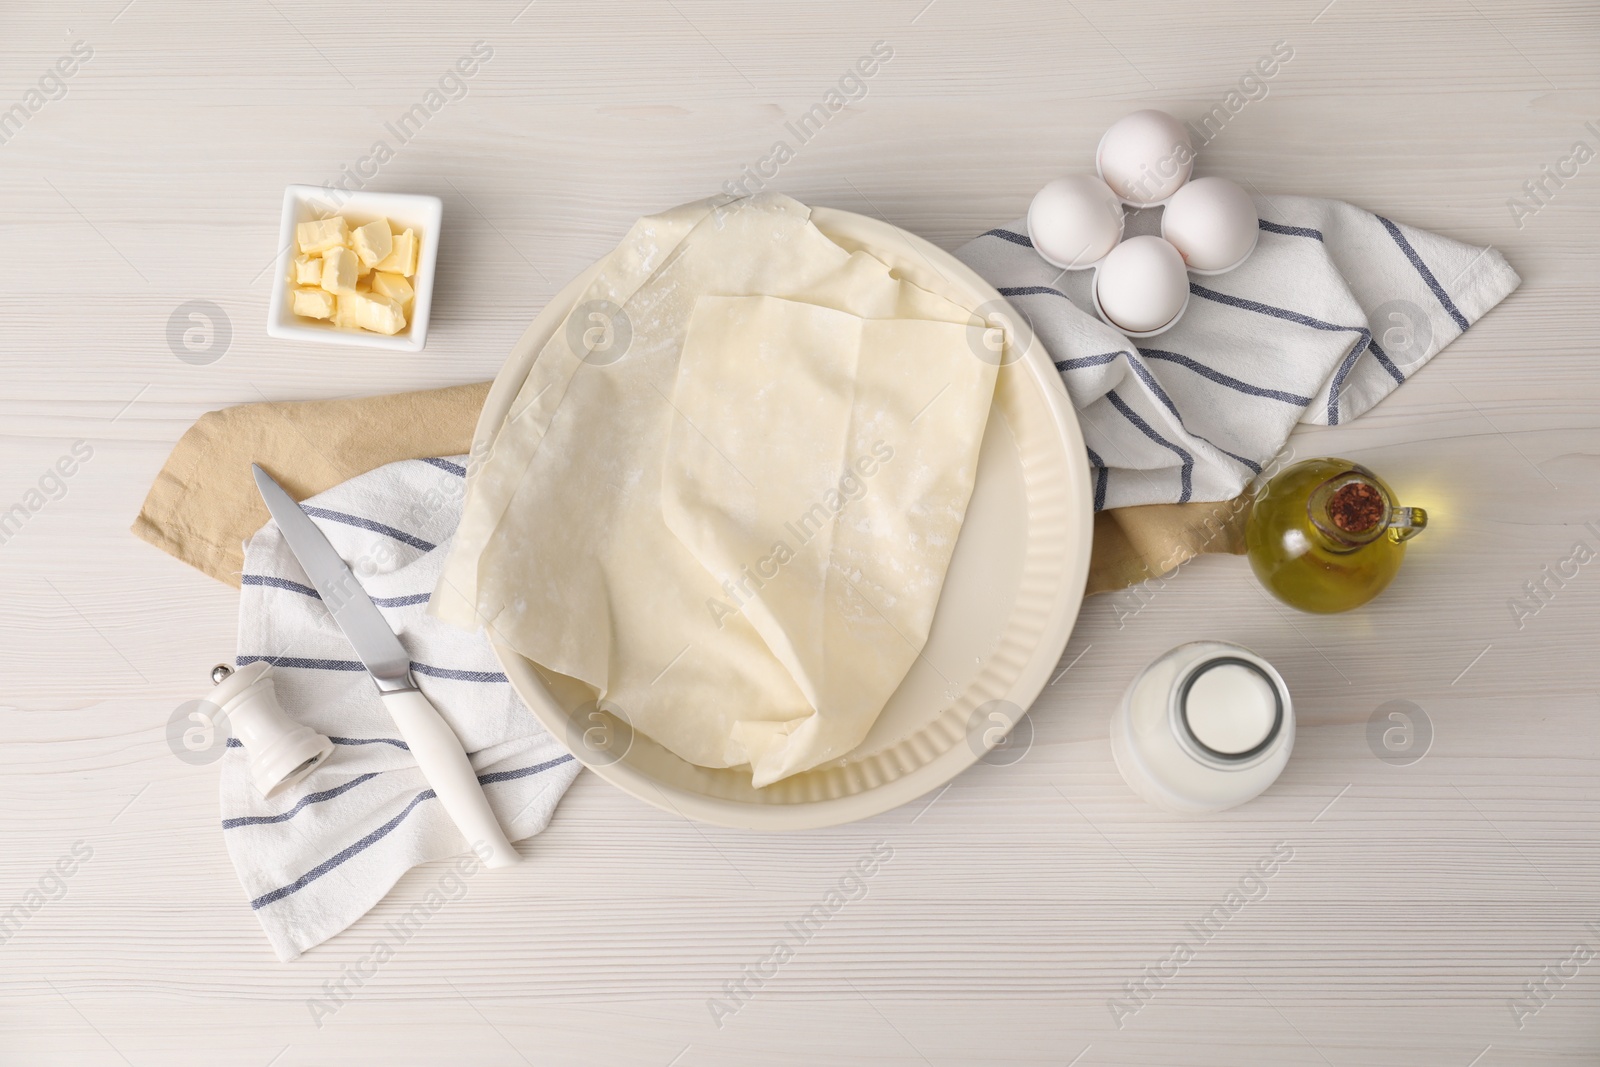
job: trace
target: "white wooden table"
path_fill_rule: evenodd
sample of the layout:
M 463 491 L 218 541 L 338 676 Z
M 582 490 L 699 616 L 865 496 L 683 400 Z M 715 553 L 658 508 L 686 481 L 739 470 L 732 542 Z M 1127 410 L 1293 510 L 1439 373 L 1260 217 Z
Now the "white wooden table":
M 0 1064 L 486 1064 L 938 1064 L 1429 1065 L 1594 1064 L 1600 1057 L 1600 958 L 1577 963 L 1575 945 L 1599 949 L 1600 759 L 1600 562 L 1579 568 L 1520 629 L 1507 603 L 1567 557 L 1600 515 L 1600 164 L 1590 161 L 1519 221 L 1507 204 L 1582 141 L 1600 150 L 1600 9 L 1581 0 L 1211 4 L 932 0 L 779 6 L 708 0 L 321 3 L 76 0 L 3 7 L 0 109 L 19 101 L 80 40 L 94 52 L 0 143 L 0 510 L 22 499 L 79 439 L 93 452 L 0 551 L 0 913 L 37 888 L 52 898 L 0 947 Z M 936 799 L 838 830 L 778 836 L 691 826 L 582 775 L 520 868 L 475 880 L 318 1028 L 306 1006 L 440 877 L 420 868 L 356 928 L 289 966 L 275 962 L 233 876 L 217 826 L 216 770 L 177 761 L 163 739 L 166 719 L 234 649 L 236 594 L 132 538 L 127 527 L 172 443 L 201 412 L 241 402 L 382 392 L 487 378 L 556 287 L 613 244 L 635 216 L 708 194 L 769 156 L 774 142 L 880 39 L 894 49 L 859 99 L 801 148 L 775 184 L 803 200 L 879 215 L 949 247 L 1019 214 L 1040 183 L 1085 163 L 1103 126 L 1141 105 L 1195 118 L 1216 106 L 1279 40 L 1294 54 L 1202 153 L 1202 171 L 1248 177 L 1265 190 L 1338 196 L 1410 223 L 1504 250 L 1525 285 L 1391 399 L 1352 426 L 1304 434 L 1295 447 L 1369 462 L 1434 518 L 1390 593 L 1348 617 L 1291 617 L 1263 600 L 1241 558 L 1203 558 L 1157 591 L 1091 599 L 1062 662 L 1071 666 L 1033 708 L 1034 746 L 1015 766 L 977 766 Z M 440 194 L 447 207 L 433 333 L 416 358 L 269 341 L 263 328 L 282 186 L 336 179 L 383 138 L 394 150 L 369 187 Z M 1135 669 L 1172 645 L 1204 635 L 1248 644 L 1277 664 L 1295 692 L 1301 733 L 1288 771 L 1265 798 L 1221 817 L 1179 821 L 1140 804 L 1115 774 L 1107 716 Z M 878 840 L 894 854 L 870 884 L 719 1029 L 708 1004 Z M 1293 858 L 1181 968 L 1167 965 L 1175 941 L 1281 841 Z M 1420 706 L 1434 733 L 1427 756 L 1403 767 L 1376 758 L 1366 724 L 1391 699 Z M 201 366 L 173 356 L 168 316 L 193 299 L 216 303 L 232 328 L 222 357 Z M 494 55 L 402 145 L 388 130 L 480 40 Z M 1150 968 L 1169 975 L 1116 1024 L 1109 1003 Z M 48 871 L 75 848 L 91 853 L 59 887 Z M 1564 971 L 1536 1001 L 1524 985 Z

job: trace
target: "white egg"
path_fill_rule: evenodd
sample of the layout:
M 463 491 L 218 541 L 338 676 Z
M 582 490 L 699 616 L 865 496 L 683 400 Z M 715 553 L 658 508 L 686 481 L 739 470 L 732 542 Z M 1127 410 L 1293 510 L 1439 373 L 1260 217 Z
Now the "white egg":
M 1101 259 L 1116 246 L 1123 233 L 1124 211 L 1119 199 L 1104 182 L 1093 176 L 1080 175 L 1053 180 L 1042 188 L 1031 203 L 1027 218 L 1027 228 L 1035 249 L 1047 262 L 1062 269 L 1083 269 Z
M 1163 111 L 1148 109 L 1132 113 L 1117 121 L 1103 135 L 1096 153 L 1098 171 L 1101 177 L 1122 200 L 1134 206 L 1149 206 L 1166 200 L 1182 186 L 1192 171 L 1195 154 L 1188 132 L 1178 120 Z
M 1129 334 L 1144 335 L 1159 331 L 1172 324 L 1185 307 L 1189 294 L 1188 280 L 1182 257 L 1170 243 L 1155 235 L 1140 235 L 1128 239 L 1115 247 L 1099 266 L 1095 281 L 1095 300 L 1103 316 L 1113 325 Z
M 1205 177 L 1193 181 L 1181 188 L 1165 206 L 1161 223 L 1161 235 L 1179 250 L 1191 271 L 1217 273 L 1233 269 L 1245 260 L 1254 249 L 1259 235 L 1259 219 L 1251 197 L 1236 183 L 1221 177 Z

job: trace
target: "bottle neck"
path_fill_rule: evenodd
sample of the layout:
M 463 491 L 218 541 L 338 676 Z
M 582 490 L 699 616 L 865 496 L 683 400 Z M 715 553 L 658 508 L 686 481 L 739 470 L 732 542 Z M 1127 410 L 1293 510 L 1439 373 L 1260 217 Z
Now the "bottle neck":
M 1309 521 L 1332 551 L 1352 551 L 1370 544 L 1383 536 L 1391 522 L 1393 507 L 1387 494 L 1375 479 L 1358 469 L 1351 469 L 1328 479 L 1314 489 L 1306 502 Z

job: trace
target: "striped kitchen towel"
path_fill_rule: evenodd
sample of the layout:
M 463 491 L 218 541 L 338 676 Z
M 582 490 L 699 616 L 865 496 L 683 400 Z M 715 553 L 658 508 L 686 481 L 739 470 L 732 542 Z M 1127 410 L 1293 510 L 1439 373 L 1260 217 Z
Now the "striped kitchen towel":
M 222 762 L 220 793 L 224 838 L 249 902 L 280 959 L 287 961 L 347 928 L 378 902 L 407 870 L 420 863 L 462 854 L 469 846 L 438 802 L 394 727 L 373 684 L 272 521 L 247 542 L 242 580 L 238 665 L 270 660 L 278 696 L 286 714 L 332 738 L 336 753 L 299 784 L 267 801 L 255 791 L 238 740 L 230 740 Z M 580 766 L 538 722 L 512 690 L 484 635 L 441 623 L 425 612 L 462 511 L 466 457 L 392 462 L 301 502 L 349 565 L 409 651 L 417 684 L 462 739 L 501 825 L 514 842 L 542 831 Z
M 1034 253 L 1023 218 L 985 233 L 959 250 L 958 256 L 998 289 L 1050 353 L 1078 412 L 1088 449 L 1097 510 L 1143 504 L 1225 500 L 1238 495 L 1281 449 L 1297 423 L 1340 424 L 1368 410 L 1514 289 L 1521 280 L 1500 254 L 1409 227 L 1339 201 L 1291 196 L 1256 197 L 1260 242 L 1242 266 L 1218 276 L 1191 275 L 1189 308 L 1170 331 L 1135 343 L 1093 314 L 1090 271 L 1060 271 Z M 1127 235 L 1159 232 L 1159 208 L 1128 215 Z

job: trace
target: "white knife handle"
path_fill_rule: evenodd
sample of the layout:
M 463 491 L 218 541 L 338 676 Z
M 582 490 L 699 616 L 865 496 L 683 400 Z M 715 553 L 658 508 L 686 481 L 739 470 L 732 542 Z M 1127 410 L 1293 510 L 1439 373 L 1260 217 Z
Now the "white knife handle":
M 489 868 L 505 867 L 519 862 L 521 858 L 502 831 L 459 739 L 426 697 L 416 689 L 381 693 L 384 703 L 427 781 L 460 831 Z

